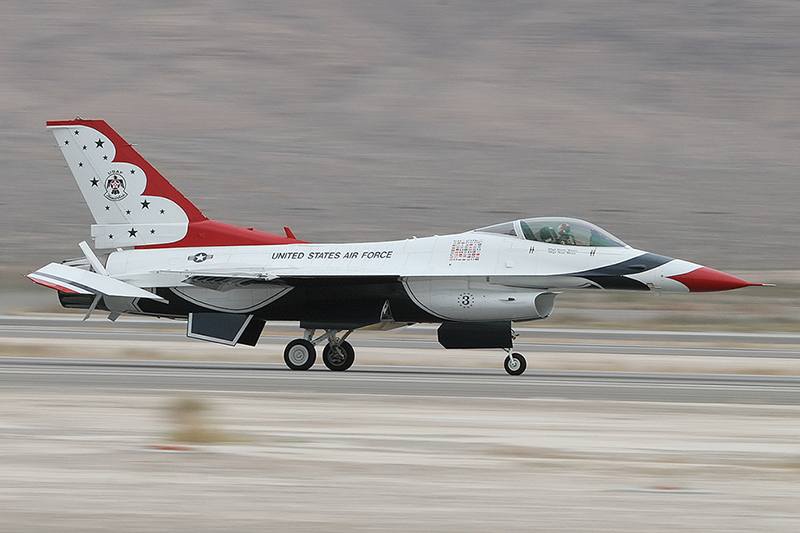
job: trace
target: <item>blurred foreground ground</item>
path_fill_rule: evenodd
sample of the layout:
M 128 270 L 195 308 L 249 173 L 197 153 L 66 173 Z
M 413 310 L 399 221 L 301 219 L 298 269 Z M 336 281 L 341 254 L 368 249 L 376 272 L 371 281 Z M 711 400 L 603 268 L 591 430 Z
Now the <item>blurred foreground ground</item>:
M 72 389 L 26 390 L 0 389 L 0 467 L 2 474 L 0 525 L 4 531 L 278 530 L 297 531 L 419 530 L 424 531 L 792 531 L 800 528 L 800 432 L 798 407 L 734 405 L 679 405 L 619 402 L 360 396 L 251 393 L 190 395 L 179 393 L 82 392 Z M 216 442 L 209 444 L 184 444 L 173 439 L 186 429 L 186 416 L 196 416 L 189 424 Z

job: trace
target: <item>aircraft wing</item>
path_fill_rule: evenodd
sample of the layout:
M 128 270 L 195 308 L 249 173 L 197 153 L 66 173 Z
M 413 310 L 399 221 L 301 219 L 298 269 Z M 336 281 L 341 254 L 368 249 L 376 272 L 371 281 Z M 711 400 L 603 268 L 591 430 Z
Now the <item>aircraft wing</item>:
M 164 298 L 135 286 L 117 279 L 79 268 L 57 263 L 51 263 L 26 276 L 37 284 L 64 292 L 76 294 L 88 294 L 134 298 L 143 298 L 166 302 Z
M 224 292 L 235 288 L 239 288 L 262 284 L 284 284 L 276 277 L 256 275 L 212 273 L 193 273 L 187 275 L 183 282 L 196 286 Z
M 276 270 L 270 272 L 234 270 L 187 270 L 158 270 L 153 273 L 180 275 L 183 283 L 223 292 L 236 289 L 266 284 L 288 287 L 313 287 L 366 285 L 397 282 L 407 278 L 399 274 L 342 272 L 336 273 L 299 274 L 296 269 Z M 599 285 L 581 277 L 565 275 L 543 275 L 539 276 L 476 276 L 476 280 L 494 285 L 523 289 L 549 289 L 555 286 L 562 288 L 585 288 Z
M 344 285 L 356 285 L 382 283 L 396 281 L 401 277 L 394 275 L 376 275 L 372 274 L 354 275 L 352 273 L 327 275 L 298 275 L 296 271 L 277 272 L 263 273 L 265 272 L 182 270 L 158 270 L 153 273 L 164 274 L 179 274 L 185 278 L 181 282 L 196 286 L 224 292 L 232 289 L 264 284 L 277 285 L 288 287 L 303 287 L 326 286 L 332 284 L 339 286 Z

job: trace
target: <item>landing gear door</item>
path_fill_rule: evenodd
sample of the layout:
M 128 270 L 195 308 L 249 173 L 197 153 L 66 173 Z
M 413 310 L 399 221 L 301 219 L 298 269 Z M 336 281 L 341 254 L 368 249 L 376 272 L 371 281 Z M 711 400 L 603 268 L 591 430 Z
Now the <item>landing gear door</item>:
M 253 315 L 224 313 L 189 313 L 187 337 L 229 345 L 243 344 L 255 346 L 265 324 L 263 320 L 257 319 Z

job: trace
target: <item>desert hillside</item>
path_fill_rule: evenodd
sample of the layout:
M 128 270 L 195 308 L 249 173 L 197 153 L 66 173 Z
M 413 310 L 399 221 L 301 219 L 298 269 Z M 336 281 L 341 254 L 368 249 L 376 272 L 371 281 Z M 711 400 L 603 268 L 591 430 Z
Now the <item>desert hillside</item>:
M 319 242 L 388 239 L 455 232 L 525 216 L 568 215 L 592 220 L 634 246 L 728 270 L 795 269 L 800 262 L 798 213 L 800 156 L 800 4 L 789 1 L 673 2 L 443 1 L 301 2 L 78 1 L 66 3 L 10 2 L 0 20 L 0 242 L 2 267 L 29 271 L 51 260 L 80 255 L 76 242 L 88 238 L 91 218 L 45 124 L 46 119 L 105 118 L 210 218 L 276 232 L 288 225 L 302 239 Z

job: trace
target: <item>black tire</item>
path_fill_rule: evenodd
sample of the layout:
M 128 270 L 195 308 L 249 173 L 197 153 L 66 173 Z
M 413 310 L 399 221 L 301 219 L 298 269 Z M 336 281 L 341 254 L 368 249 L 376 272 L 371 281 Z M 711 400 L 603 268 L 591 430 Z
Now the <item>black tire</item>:
M 504 367 L 506 372 L 510 375 L 520 375 L 524 373 L 527 365 L 526 360 L 522 354 L 518 353 L 513 353 L 507 357 L 504 361 Z
M 344 371 L 348 369 L 353 365 L 355 358 L 354 350 L 351 344 L 346 341 L 342 341 L 337 349 L 330 344 L 328 344 L 324 347 L 322 356 L 325 366 L 332 371 Z
M 286 346 L 284 353 L 284 360 L 287 366 L 293 370 L 307 370 L 312 367 L 316 360 L 316 350 L 314 346 L 310 341 L 303 339 L 295 339 Z

